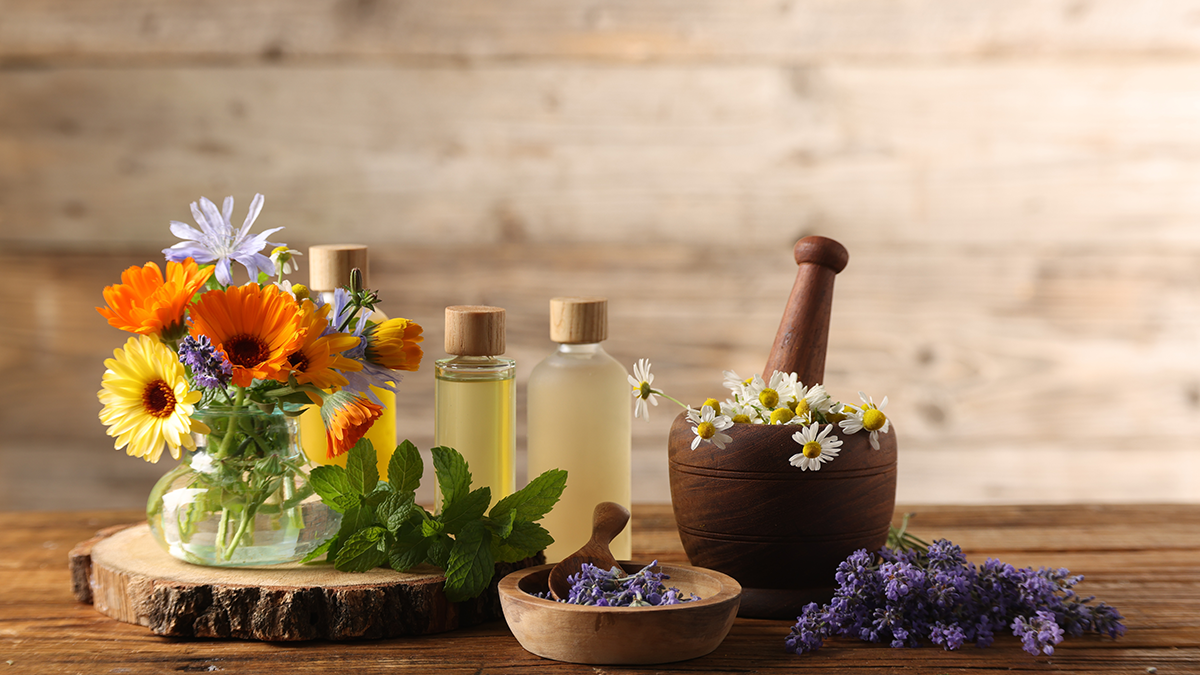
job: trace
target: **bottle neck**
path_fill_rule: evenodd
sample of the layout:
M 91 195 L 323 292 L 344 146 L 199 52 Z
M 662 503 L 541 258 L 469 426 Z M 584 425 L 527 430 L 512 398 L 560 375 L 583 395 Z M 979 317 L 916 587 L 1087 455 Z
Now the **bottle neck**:
M 569 355 L 587 356 L 604 353 L 601 343 L 589 343 L 577 344 L 559 343 L 556 350 L 558 354 Z
M 439 380 L 481 379 L 485 380 L 502 379 L 512 379 L 515 375 L 515 360 L 499 356 L 464 356 L 460 355 L 437 360 L 434 365 L 435 378 Z

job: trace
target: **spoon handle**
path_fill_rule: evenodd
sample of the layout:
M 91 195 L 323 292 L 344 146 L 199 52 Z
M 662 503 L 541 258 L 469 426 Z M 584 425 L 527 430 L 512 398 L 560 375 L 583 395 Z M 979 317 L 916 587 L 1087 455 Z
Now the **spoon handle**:
M 594 510 L 591 543 L 602 546 L 606 551 L 611 542 L 625 527 L 630 519 L 630 512 L 622 505 L 612 502 L 599 502 Z
M 823 382 L 835 275 L 845 268 L 849 258 L 847 250 L 835 240 L 819 236 L 809 236 L 798 241 L 793 254 L 799 267 L 770 355 L 762 373 L 763 379 L 769 381 L 773 372 L 798 373 L 800 382 L 808 386 Z

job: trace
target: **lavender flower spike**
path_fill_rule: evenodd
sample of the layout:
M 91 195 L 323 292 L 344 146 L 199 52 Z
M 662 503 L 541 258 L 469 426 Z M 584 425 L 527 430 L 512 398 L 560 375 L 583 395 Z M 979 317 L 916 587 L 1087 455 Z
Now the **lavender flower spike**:
M 275 275 L 275 264 L 268 256 L 259 253 L 264 247 L 281 245 L 266 241 L 266 237 L 283 227 L 273 228 L 251 237 L 248 232 L 261 211 L 264 201 L 263 195 L 256 193 L 242 227 L 235 232 L 231 223 L 233 196 L 225 198 L 222 211 L 218 212 L 215 203 L 203 197 L 191 205 L 191 210 L 200 230 L 178 221 L 171 221 L 170 228 L 173 234 L 184 240 L 162 251 L 168 260 L 179 262 L 189 257 L 201 264 L 216 263 L 215 276 L 220 283 L 228 287 L 232 282 L 231 261 L 236 261 L 247 269 L 251 281 L 256 281 L 260 272 L 270 275 Z
M 201 335 L 198 339 L 189 335 L 180 342 L 179 349 L 180 361 L 189 367 L 197 385 L 208 388 L 221 388 L 227 385 L 231 380 L 232 366 L 223 352 L 219 350 L 212 344 L 207 336 Z

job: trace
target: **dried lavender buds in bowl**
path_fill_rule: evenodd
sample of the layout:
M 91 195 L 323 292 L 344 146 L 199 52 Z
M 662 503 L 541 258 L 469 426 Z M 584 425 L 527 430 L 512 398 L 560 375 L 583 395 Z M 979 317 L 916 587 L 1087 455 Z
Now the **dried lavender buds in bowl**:
M 661 571 L 657 559 L 631 575 L 617 566 L 607 570 L 584 562 L 579 573 L 567 577 L 572 586 L 568 598 L 557 601 L 570 604 L 601 607 L 647 607 L 679 604 L 701 599 L 693 593 L 685 593 L 677 588 L 667 587 L 663 580 L 671 577 Z M 534 597 L 553 600 L 549 592 L 533 592 Z
M 505 618 L 513 634 L 527 651 L 548 659 L 585 664 L 648 664 L 680 661 L 705 655 L 717 648 L 731 628 L 740 604 L 741 588 L 735 579 L 719 572 L 691 566 L 621 563 L 621 570 L 584 569 L 572 583 L 576 602 L 547 600 L 547 584 L 552 564 L 513 572 L 500 581 L 498 589 Z

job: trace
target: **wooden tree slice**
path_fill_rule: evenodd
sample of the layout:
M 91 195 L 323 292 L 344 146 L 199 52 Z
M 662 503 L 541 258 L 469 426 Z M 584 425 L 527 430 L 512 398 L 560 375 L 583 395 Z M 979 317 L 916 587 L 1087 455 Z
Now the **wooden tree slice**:
M 74 591 L 78 600 L 91 603 L 103 614 L 128 623 L 146 626 L 159 635 L 228 638 L 274 641 L 371 639 L 442 632 L 502 618 L 496 586 L 500 578 L 515 570 L 544 563 L 543 554 L 514 564 L 499 564 L 491 586 L 479 597 L 463 603 L 448 602 L 443 591 L 444 577 L 439 569 L 427 565 L 405 574 L 381 567 L 364 573 L 342 573 L 327 565 L 290 564 L 256 568 L 221 568 L 193 565 L 173 558 L 161 550 L 145 523 L 102 531 L 94 538 L 76 546 L 70 556 Z

